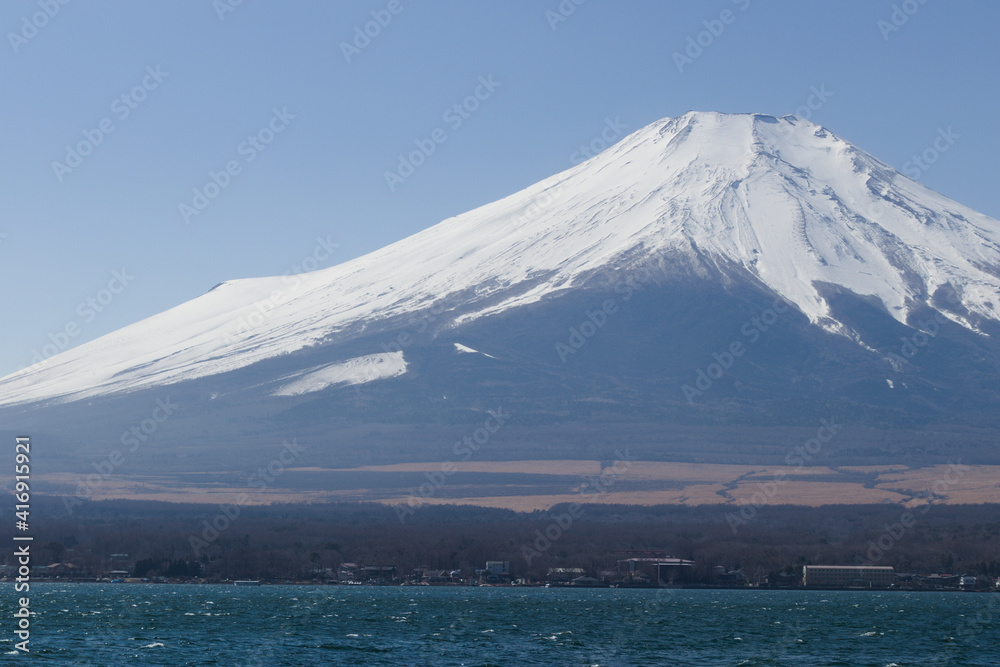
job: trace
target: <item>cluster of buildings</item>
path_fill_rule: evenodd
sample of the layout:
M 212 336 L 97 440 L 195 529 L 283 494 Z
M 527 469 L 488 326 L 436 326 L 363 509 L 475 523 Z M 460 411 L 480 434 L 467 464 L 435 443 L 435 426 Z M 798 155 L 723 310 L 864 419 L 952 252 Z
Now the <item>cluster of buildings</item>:
M 512 576 L 510 561 L 486 561 L 485 567 L 472 570 L 418 568 L 404 574 L 392 565 L 359 565 L 355 563 L 341 563 L 338 568 L 315 569 L 308 581 L 327 583 L 361 585 L 495 586 L 610 587 L 633 588 L 671 586 L 711 586 L 728 587 L 761 586 L 782 588 L 931 590 L 1000 591 L 1000 580 L 994 577 L 936 573 L 932 574 L 900 573 L 888 566 L 803 565 L 800 577 L 790 569 L 768 580 L 750 583 L 742 571 L 715 565 L 708 576 L 695 574 L 695 562 L 670 556 L 660 550 L 619 550 L 620 556 L 613 568 L 589 572 L 581 567 L 552 567 L 536 581 Z M 112 554 L 105 563 L 106 568 L 98 575 L 67 561 L 32 567 L 31 578 L 83 581 L 146 581 L 131 564 L 128 554 Z M 0 565 L 0 579 L 11 579 L 17 574 L 11 565 Z M 159 576 L 154 581 L 185 581 L 191 577 L 170 578 Z
M 693 580 L 694 561 L 667 556 L 664 551 L 621 551 L 627 557 L 617 561 L 615 568 L 599 571 L 593 577 L 582 567 L 550 567 L 539 581 L 530 581 L 512 576 L 509 561 L 487 561 L 484 568 L 477 568 L 471 574 L 460 570 L 444 570 L 418 568 L 407 574 L 398 573 L 396 566 L 362 566 L 355 563 L 342 563 L 335 575 L 330 569 L 315 573 L 336 583 L 349 584 L 383 585 L 400 584 L 441 586 L 452 585 L 534 585 L 592 587 L 654 587 L 686 583 Z M 723 567 L 723 577 L 728 575 Z
M 32 565 L 30 577 L 34 580 L 55 580 L 81 582 L 139 582 L 154 581 L 158 583 L 180 583 L 191 579 L 190 573 L 165 576 L 145 577 L 140 571 L 139 565 L 126 553 L 114 553 L 105 558 L 102 565 L 94 567 L 83 566 L 69 562 L 58 562 L 47 565 Z M 16 567 L 0 563 L 0 580 L 13 578 L 16 573 Z M 205 564 L 194 562 L 195 568 L 199 577 L 205 574 Z
M 695 575 L 695 561 L 667 556 L 663 551 L 619 551 L 626 557 L 617 561 L 614 568 L 589 573 L 582 567 L 550 567 L 539 580 L 530 581 L 512 576 L 509 561 L 487 561 L 485 567 L 471 572 L 418 568 L 407 574 L 398 573 L 394 566 L 359 566 L 353 563 L 343 563 L 336 575 L 327 570 L 329 583 L 381 585 L 417 585 L 444 586 L 497 585 L 643 588 L 680 585 L 691 586 L 747 587 L 753 586 L 788 588 L 852 589 L 961 590 L 975 591 L 1000 590 L 1000 580 L 990 577 L 977 577 L 965 575 L 896 573 L 892 566 L 804 565 L 800 576 L 781 574 L 774 580 L 751 583 L 741 570 L 730 570 L 721 565 L 713 567 L 707 580 Z
M 934 574 L 896 573 L 893 567 L 883 566 L 853 566 L 805 565 L 803 569 L 801 586 L 816 588 L 893 588 L 915 590 L 964 590 L 968 591 L 993 590 L 1000 590 L 1000 579 L 952 574 Z
M 418 568 L 407 574 L 400 574 L 395 566 L 366 566 L 353 563 L 341 563 L 334 578 L 332 571 L 327 570 L 317 574 L 325 575 L 333 583 L 356 585 L 393 585 L 402 584 L 442 586 L 449 585 L 509 585 L 514 583 L 510 575 L 510 561 L 487 561 L 485 568 L 475 570 L 471 577 L 460 570 L 445 570 L 425 568 Z
M 836 588 L 888 588 L 895 583 L 894 568 L 885 566 L 846 566 L 824 565 L 803 565 L 802 583 L 803 587 Z

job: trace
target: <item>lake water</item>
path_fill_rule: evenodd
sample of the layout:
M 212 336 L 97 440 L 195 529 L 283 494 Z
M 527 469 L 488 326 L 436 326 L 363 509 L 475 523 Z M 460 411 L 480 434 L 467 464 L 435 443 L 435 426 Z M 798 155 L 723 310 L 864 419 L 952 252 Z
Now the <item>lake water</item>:
M 668 665 L 672 666 L 767 665 L 908 667 L 918 665 L 1000 665 L 1000 594 L 733 590 L 504 589 L 494 588 L 231 586 L 214 585 L 32 584 L 32 660 L 13 655 L 12 584 L 1 585 L 5 623 L 0 638 L 0 663 L 72 665 L 311 665 L 525 666 L 530 665 Z

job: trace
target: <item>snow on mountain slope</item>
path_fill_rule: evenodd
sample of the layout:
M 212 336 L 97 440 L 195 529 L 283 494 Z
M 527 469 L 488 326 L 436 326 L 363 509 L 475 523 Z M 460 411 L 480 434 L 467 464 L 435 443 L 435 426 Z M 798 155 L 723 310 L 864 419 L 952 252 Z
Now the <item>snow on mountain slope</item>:
M 487 357 L 492 359 L 496 359 L 496 357 L 474 349 L 459 343 L 453 343 L 454 347 L 458 353 L 469 354 L 479 354 Z
M 448 220 L 368 255 L 303 276 L 238 280 L 221 284 L 203 296 L 0 380 L 0 405 L 50 399 L 69 400 L 165 384 L 217 374 L 329 340 L 351 337 L 353 330 L 460 296 L 467 309 L 456 324 L 539 300 L 548 294 L 577 285 L 590 273 L 611 266 L 619 269 L 679 253 L 727 272 L 737 266 L 795 304 L 812 321 L 834 331 L 847 332 L 832 317 L 819 285 L 826 282 L 878 299 L 899 322 L 943 287 L 957 289 L 967 316 L 948 314 L 966 328 L 976 327 L 970 317 L 1000 320 L 1000 224 L 907 178 L 824 129 L 798 118 L 692 112 L 650 124 L 588 161 L 505 198 Z
M 333 385 L 342 384 L 353 385 L 362 384 L 380 379 L 396 377 L 405 373 L 407 366 L 402 351 L 364 356 L 311 369 L 297 374 L 294 378 L 282 378 L 283 382 L 292 379 L 271 394 L 277 396 L 294 396 L 319 391 Z

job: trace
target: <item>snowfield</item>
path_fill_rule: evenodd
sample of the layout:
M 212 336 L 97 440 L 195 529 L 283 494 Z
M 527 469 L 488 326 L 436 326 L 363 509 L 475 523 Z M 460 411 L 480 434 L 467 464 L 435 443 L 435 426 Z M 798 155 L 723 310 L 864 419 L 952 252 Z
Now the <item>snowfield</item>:
M 399 376 L 406 372 L 407 365 L 401 351 L 381 354 L 369 355 L 312 369 L 297 375 L 293 381 L 283 385 L 271 394 L 277 396 L 295 396 L 322 390 L 330 386 L 341 384 L 356 385 Z
M 66 401 L 163 385 L 221 373 L 328 341 L 349 338 L 355 329 L 461 297 L 468 308 L 455 325 L 538 301 L 555 292 L 577 286 L 590 274 L 612 266 L 619 271 L 683 256 L 702 266 L 747 273 L 792 303 L 817 325 L 849 336 L 847 327 L 833 318 L 822 292 L 823 284 L 837 285 L 882 303 L 891 316 L 904 324 L 912 311 L 944 292 L 954 297 L 947 317 L 974 331 L 978 319 L 1000 320 L 1000 224 L 915 182 L 823 128 L 798 118 L 692 112 L 642 128 L 596 157 L 512 195 L 450 219 L 368 255 L 302 276 L 233 280 L 200 297 L 0 380 L 0 406 L 47 400 Z M 401 352 L 345 359 L 289 379 L 275 394 L 296 395 L 335 385 L 395 377 L 407 371 Z

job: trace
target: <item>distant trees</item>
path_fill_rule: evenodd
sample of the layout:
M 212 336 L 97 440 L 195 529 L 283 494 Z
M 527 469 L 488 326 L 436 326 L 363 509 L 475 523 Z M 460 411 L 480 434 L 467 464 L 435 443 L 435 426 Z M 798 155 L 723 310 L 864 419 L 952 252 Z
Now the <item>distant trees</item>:
M 489 560 L 510 561 L 512 577 L 542 579 L 550 567 L 583 567 L 591 577 L 615 568 L 619 549 L 663 549 L 674 556 L 695 561 L 695 579 L 709 582 L 713 565 L 742 570 L 751 583 L 782 573 L 800 574 L 804 564 L 861 564 L 877 556 L 877 565 L 891 565 L 902 571 L 1000 576 L 1000 513 L 995 505 L 965 506 L 934 505 L 917 515 L 916 523 L 887 541 L 883 535 L 900 519 L 899 505 L 802 507 L 769 506 L 734 532 L 725 519 L 728 506 L 584 506 L 575 520 L 548 543 L 537 541 L 564 508 L 524 514 L 474 507 L 426 506 L 401 524 L 392 508 L 375 504 L 283 505 L 248 507 L 197 557 L 187 539 L 201 530 L 201 521 L 218 513 L 217 507 L 146 502 L 104 501 L 78 505 L 73 516 L 38 523 L 36 540 L 44 563 L 67 561 L 94 575 L 129 566 L 135 577 L 205 577 L 211 579 L 310 579 L 349 561 L 360 565 L 395 566 L 402 575 L 417 569 L 461 570 L 469 576 Z M 38 497 L 38 513 L 45 516 L 46 504 L 59 501 Z M 128 554 L 128 566 L 112 560 L 110 554 Z M 524 546 L 537 553 L 526 559 Z M 886 548 L 873 551 L 880 539 Z
M 151 557 L 137 561 L 132 571 L 133 577 L 144 578 L 156 576 L 173 577 L 181 577 L 188 578 L 201 576 L 203 567 L 201 562 L 177 559 L 171 560 Z

